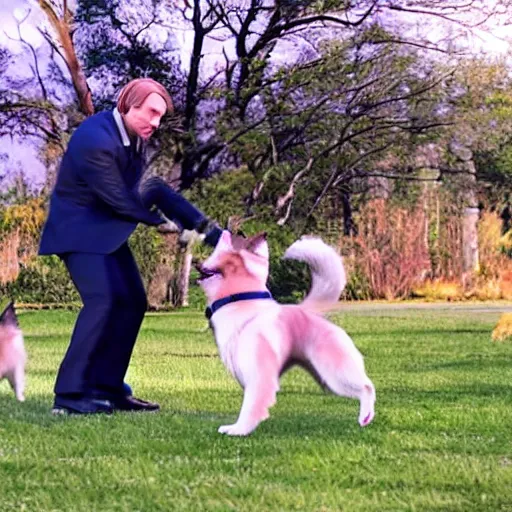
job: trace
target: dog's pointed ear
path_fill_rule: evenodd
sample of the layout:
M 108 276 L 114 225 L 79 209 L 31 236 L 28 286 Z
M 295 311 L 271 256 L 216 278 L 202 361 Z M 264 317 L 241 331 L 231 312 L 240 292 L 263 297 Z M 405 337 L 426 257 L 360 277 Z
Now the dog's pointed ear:
M 248 249 L 248 245 L 250 242 L 251 238 L 248 238 L 243 232 L 239 231 L 237 233 L 232 235 L 233 247 L 234 250 L 246 250 Z
M 231 232 L 227 230 L 223 230 L 219 240 L 218 245 L 221 241 L 221 243 L 228 246 L 232 246 L 233 242 L 232 240 L 232 236 Z
M 18 323 L 15 311 L 13 302 L 9 302 L 5 309 L 0 315 L 0 325 L 9 326 L 18 326 Z
M 246 240 L 246 249 L 251 252 L 255 253 L 259 253 L 263 247 L 267 246 L 267 232 L 263 232 L 255 235 Z

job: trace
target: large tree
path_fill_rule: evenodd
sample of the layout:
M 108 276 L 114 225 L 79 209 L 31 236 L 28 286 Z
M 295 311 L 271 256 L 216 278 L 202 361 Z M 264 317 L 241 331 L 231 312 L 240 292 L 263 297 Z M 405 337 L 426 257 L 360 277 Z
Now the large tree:
M 314 198 L 304 206 L 311 214 L 332 187 L 343 184 L 348 191 L 350 182 L 372 170 L 370 163 L 393 150 L 393 138 L 413 144 L 432 129 L 438 130 L 440 120 L 431 100 L 436 87 L 444 79 L 425 64 L 428 51 L 450 56 L 465 48 L 452 42 L 461 33 L 484 27 L 499 12 L 509 9 L 509 1 L 469 2 L 426 0 L 392 1 L 360 0 L 355 2 L 335 1 L 194 0 L 170 3 L 157 0 L 140 0 L 136 2 L 79 0 L 73 13 L 66 1 L 39 0 L 49 22 L 44 34 L 57 58 L 62 58 L 69 72 L 68 84 L 76 93 L 78 110 L 86 115 L 112 104 L 114 91 L 131 78 L 148 75 L 164 83 L 175 97 L 182 128 L 180 135 L 174 118 L 170 119 L 154 142 L 159 148 L 155 163 L 184 190 L 202 179 L 231 166 L 247 164 L 259 182 L 252 199 L 259 200 L 266 178 L 278 175 L 289 188 L 276 191 L 272 199 L 279 219 L 287 219 L 292 198 L 300 184 L 307 184 Z M 28 118 L 19 126 L 29 126 L 45 138 L 58 137 L 59 124 L 29 98 L 19 102 L 11 100 L 4 111 Z M 420 17 L 428 26 L 429 20 L 455 28 L 449 37 L 430 38 L 418 30 L 409 30 Z M 190 60 L 183 59 L 178 33 L 192 35 Z M 204 57 L 213 47 L 224 57 L 213 64 Z M 34 72 L 42 90 L 45 80 Z M 283 51 L 291 54 L 289 59 L 279 58 Z M 43 106 L 51 111 L 51 101 Z

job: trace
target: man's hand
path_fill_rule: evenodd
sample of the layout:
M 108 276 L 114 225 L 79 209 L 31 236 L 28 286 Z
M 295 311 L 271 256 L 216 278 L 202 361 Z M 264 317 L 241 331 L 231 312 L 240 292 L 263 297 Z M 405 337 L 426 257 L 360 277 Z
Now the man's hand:
M 173 233 L 177 233 L 181 232 L 181 228 L 174 222 L 163 216 L 163 218 L 167 221 L 163 223 L 158 225 L 157 228 L 158 231 L 163 234 Z
M 162 216 L 165 220 L 165 222 L 157 226 L 158 233 L 167 234 L 171 234 L 178 233 L 180 234 L 178 239 L 180 246 L 184 247 L 186 246 L 193 245 L 199 241 L 203 241 L 206 235 L 195 230 L 182 229 L 178 224 L 163 215 Z
M 181 246 L 191 246 L 195 244 L 200 241 L 203 241 L 206 235 L 203 233 L 199 233 L 194 230 L 183 230 L 179 237 L 179 242 Z

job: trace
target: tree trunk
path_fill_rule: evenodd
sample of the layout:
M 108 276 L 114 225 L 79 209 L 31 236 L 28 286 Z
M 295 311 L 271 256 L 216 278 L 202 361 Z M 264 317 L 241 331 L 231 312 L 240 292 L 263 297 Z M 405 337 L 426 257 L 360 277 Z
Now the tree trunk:
M 192 263 L 192 252 L 191 247 L 187 246 L 187 248 L 180 253 L 180 261 L 181 259 L 180 271 L 178 277 L 178 302 L 175 306 L 181 307 L 185 307 L 189 306 L 189 282 Z
M 357 227 L 354 222 L 353 215 L 352 207 L 350 199 L 350 192 L 344 189 L 341 193 L 342 206 L 343 212 L 343 230 L 345 236 L 357 236 Z
M 187 247 L 179 249 L 175 257 L 175 271 L 173 277 L 169 284 L 169 299 L 171 304 L 175 307 L 187 307 L 189 304 L 189 282 L 192 263 L 192 246 L 187 246 Z
M 463 265 L 463 280 L 466 281 L 478 270 L 479 261 L 478 238 L 478 231 L 479 209 L 474 207 L 466 207 L 464 211 L 462 235 Z
M 465 207 L 463 214 L 462 237 L 462 285 L 466 289 L 472 285 L 473 277 L 478 270 L 479 262 L 478 233 L 478 225 L 479 215 L 478 202 L 476 190 L 476 168 L 472 158 L 472 152 L 468 149 L 454 142 L 450 148 L 453 154 L 457 156 L 461 162 L 461 166 L 463 171 L 461 185 L 462 195 Z
M 81 65 L 77 57 L 72 37 L 71 25 L 72 21 L 72 15 L 67 6 L 67 2 L 64 1 L 62 18 L 58 17 L 54 9 L 48 0 L 39 0 L 39 4 L 47 16 L 51 24 L 57 33 L 64 53 L 63 57 L 70 73 L 74 89 L 75 89 L 81 112 L 87 116 L 94 114 L 94 108 L 91 93 L 87 83 L 86 78 Z

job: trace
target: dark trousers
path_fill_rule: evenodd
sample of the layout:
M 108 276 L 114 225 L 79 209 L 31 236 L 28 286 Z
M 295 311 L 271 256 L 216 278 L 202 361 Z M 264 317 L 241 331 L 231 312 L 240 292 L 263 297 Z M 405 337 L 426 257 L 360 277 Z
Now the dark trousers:
M 138 267 L 126 242 L 112 254 L 68 253 L 61 256 L 81 297 L 83 305 L 76 322 L 69 347 L 59 369 L 54 392 L 59 395 L 83 395 L 107 398 L 124 393 L 123 384 L 133 349 L 147 306 L 146 295 Z M 195 229 L 207 220 L 204 214 L 159 178 L 151 178 L 142 185 L 140 193 L 143 203 L 148 209 L 155 206 L 170 219 L 187 229 Z
M 145 290 L 135 261 L 128 245 L 124 244 L 112 254 L 69 253 L 61 256 L 82 299 L 83 305 L 76 322 L 69 347 L 59 370 L 55 387 L 55 393 L 61 395 L 75 394 L 105 397 L 122 394 L 124 378 L 128 367 L 132 352 L 147 306 Z

